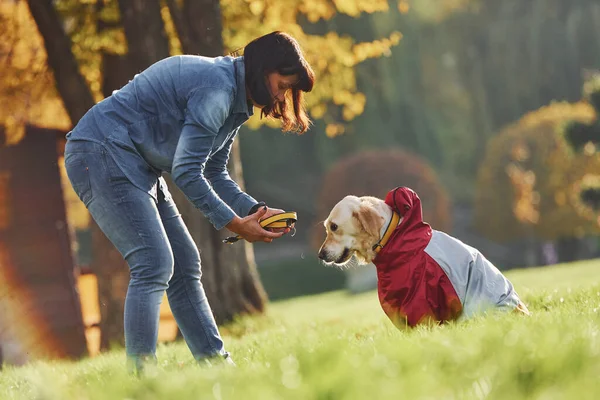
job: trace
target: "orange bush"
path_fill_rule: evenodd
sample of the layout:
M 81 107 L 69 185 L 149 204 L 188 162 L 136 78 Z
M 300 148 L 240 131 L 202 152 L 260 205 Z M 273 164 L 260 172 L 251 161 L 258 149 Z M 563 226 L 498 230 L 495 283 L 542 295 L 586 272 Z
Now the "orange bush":
M 475 203 L 475 223 L 478 230 L 491 239 L 503 241 L 532 235 L 539 238 L 553 240 L 563 237 L 577 237 L 590 233 L 600 233 L 599 225 L 593 220 L 584 218 L 578 209 L 581 205 L 579 193 L 582 179 L 587 171 L 598 170 L 599 164 L 589 157 L 583 157 L 572 152 L 561 132 L 568 120 L 588 124 L 596 118 L 594 110 L 587 102 L 573 104 L 562 102 L 552 104 L 527 114 L 518 121 L 508 126 L 489 142 L 478 178 Z
M 584 99 L 593 106 L 597 117 L 592 121 L 569 121 L 561 132 L 573 152 L 573 159 L 576 164 L 575 168 L 580 172 L 582 178 L 574 184 L 572 195 L 572 200 L 578 212 L 588 220 L 595 221 L 600 225 L 600 121 L 597 116 L 600 112 L 600 76 L 596 75 L 584 84 Z

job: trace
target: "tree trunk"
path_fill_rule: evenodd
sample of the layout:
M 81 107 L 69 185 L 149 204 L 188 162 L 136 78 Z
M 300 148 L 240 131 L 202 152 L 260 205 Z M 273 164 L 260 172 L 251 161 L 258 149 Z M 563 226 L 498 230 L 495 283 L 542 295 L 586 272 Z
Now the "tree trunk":
M 223 293 L 223 295 L 240 297 L 238 304 L 240 308 L 234 308 L 233 311 L 258 312 L 263 312 L 267 301 L 267 294 L 262 284 L 256 265 L 254 254 L 254 246 L 250 243 L 245 241 L 239 244 L 240 248 L 238 254 L 230 260 L 227 259 L 223 260 L 225 266 L 230 262 L 236 263 L 241 272 L 239 287 L 241 291 L 234 288 L 233 293 Z M 229 168 L 231 177 L 236 181 L 243 191 L 245 187 L 241 160 L 239 139 L 233 143 L 230 159 Z
M 169 187 L 184 219 L 202 255 L 203 284 L 217 323 L 229 322 L 238 314 L 263 312 L 267 300 L 267 296 L 259 277 L 255 263 L 253 244 L 244 241 L 229 245 L 222 244 L 221 240 L 231 234 L 226 229 L 222 232 L 216 231 L 207 219 L 202 216 L 173 183 L 168 179 Z M 168 0 L 169 8 L 185 54 L 200 54 L 206 56 L 216 56 L 223 55 L 224 47 L 221 35 L 222 31 L 221 14 L 218 0 L 205 0 L 197 1 L 185 0 L 180 8 L 175 0 Z M 240 156 L 239 140 L 235 140 L 233 145 L 228 167 L 232 178 L 244 190 L 243 174 Z
M 80 73 L 78 64 L 71 50 L 71 41 L 64 30 L 60 17 L 54 8 L 52 0 L 27 0 L 30 11 L 44 40 L 44 44 L 47 54 L 49 67 L 53 70 L 57 88 L 73 125 L 95 104 L 92 94 L 84 78 Z
M 29 7 L 32 15 L 44 40 L 49 66 L 54 72 L 57 88 L 73 125 L 75 125 L 95 103 L 93 96 L 84 78 L 80 73 L 78 64 L 71 50 L 71 41 L 64 30 L 60 17 L 54 8 L 51 0 L 28 0 Z M 101 316 L 101 349 L 107 349 L 110 342 L 124 344 L 122 309 L 127 285 L 117 278 L 123 277 L 123 271 L 128 271 L 125 261 L 100 229 L 92 218 L 89 224 L 92 236 L 92 251 L 93 255 L 90 267 L 97 275 Z
M 222 21 L 219 1 L 211 0 L 185 0 L 180 8 L 177 0 L 167 0 L 168 7 L 170 12 L 181 43 L 183 52 L 187 54 L 196 54 L 206 56 L 219 56 L 223 54 L 224 47 L 222 37 Z
M 148 67 L 153 63 L 169 56 L 169 44 L 161 14 L 160 0 L 119 0 L 119 9 L 128 47 L 127 57 L 130 65 L 134 70 L 139 72 Z
M 236 315 L 245 314 L 260 313 L 264 311 L 267 297 L 258 274 L 254 257 L 253 245 L 245 241 L 241 241 L 231 245 L 223 244 L 221 240 L 232 234 L 227 231 L 218 232 L 214 228 L 185 197 L 183 193 L 167 178 L 168 184 L 172 187 L 171 191 L 185 222 L 201 252 L 202 264 L 202 281 L 210 304 L 217 323 L 230 322 Z M 239 157 L 239 144 L 235 141 L 232 150 L 229 167 L 231 176 L 243 189 L 243 182 L 241 164 Z

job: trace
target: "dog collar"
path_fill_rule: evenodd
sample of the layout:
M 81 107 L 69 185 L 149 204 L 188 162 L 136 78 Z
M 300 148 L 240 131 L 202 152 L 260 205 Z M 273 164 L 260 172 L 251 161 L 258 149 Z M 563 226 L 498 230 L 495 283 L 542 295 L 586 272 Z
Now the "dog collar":
M 385 246 L 392 234 L 395 229 L 398 225 L 400 221 L 400 215 L 394 211 L 392 211 L 392 217 L 389 223 L 383 236 L 371 249 L 377 253 Z
M 297 222 L 297 216 L 296 212 L 286 212 L 282 213 L 276 214 L 260 221 L 260 225 L 264 228 L 286 228 Z M 240 235 L 228 237 L 222 241 L 225 243 L 232 244 L 243 238 Z

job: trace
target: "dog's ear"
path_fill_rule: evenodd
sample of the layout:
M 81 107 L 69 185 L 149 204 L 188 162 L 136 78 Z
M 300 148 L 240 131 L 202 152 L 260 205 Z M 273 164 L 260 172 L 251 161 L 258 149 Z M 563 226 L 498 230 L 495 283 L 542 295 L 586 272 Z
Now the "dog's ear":
M 365 231 L 371 235 L 375 236 L 379 236 L 381 218 L 372 206 L 365 204 L 361 204 L 358 210 L 353 213 L 353 215 L 359 222 Z

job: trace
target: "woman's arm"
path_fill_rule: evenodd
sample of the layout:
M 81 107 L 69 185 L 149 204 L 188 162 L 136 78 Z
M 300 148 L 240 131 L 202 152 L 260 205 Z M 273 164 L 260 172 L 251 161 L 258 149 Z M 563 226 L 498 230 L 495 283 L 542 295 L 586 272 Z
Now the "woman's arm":
M 228 116 L 232 97 L 231 93 L 223 89 L 210 88 L 199 90 L 192 94 L 188 102 L 185 121 L 175 153 L 171 173 L 174 182 L 183 192 L 190 201 L 206 216 L 216 229 L 221 229 L 229 223 L 237 214 L 221 199 L 206 179 L 204 173 L 206 165 L 216 137 L 219 130 Z
M 217 230 L 226 227 L 249 241 L 270 241 L 281 236 L 282 232 L 276 233 L 267 231 L 260 226 L 259 218 L 267 212 L 266 207 L 255 215 L 240 218 L 229 205 L 222 200 L 205 177 L 205 170 L 216 136 L 228 115 L 233 97 L 231 93 L 223 89 L 204 89 L 195 92 L 188 101 L 185 121 L 175 153 L 171 173 L 174 182 L 183 192 L 186 196 L 206 217 Z
M 227 168 L 228 161 L 233 143 L 237 134 L 237 130 L 224 145 L 223 148 L 216 153 L 208 160 L 204 171 L 204 175 L 208 180 L 219 197 L 226 203 L 239 215 L 247 216 L 250 209 L 258 203 L 255 199 L 242 190 L 236 182 L 231 177 Z

